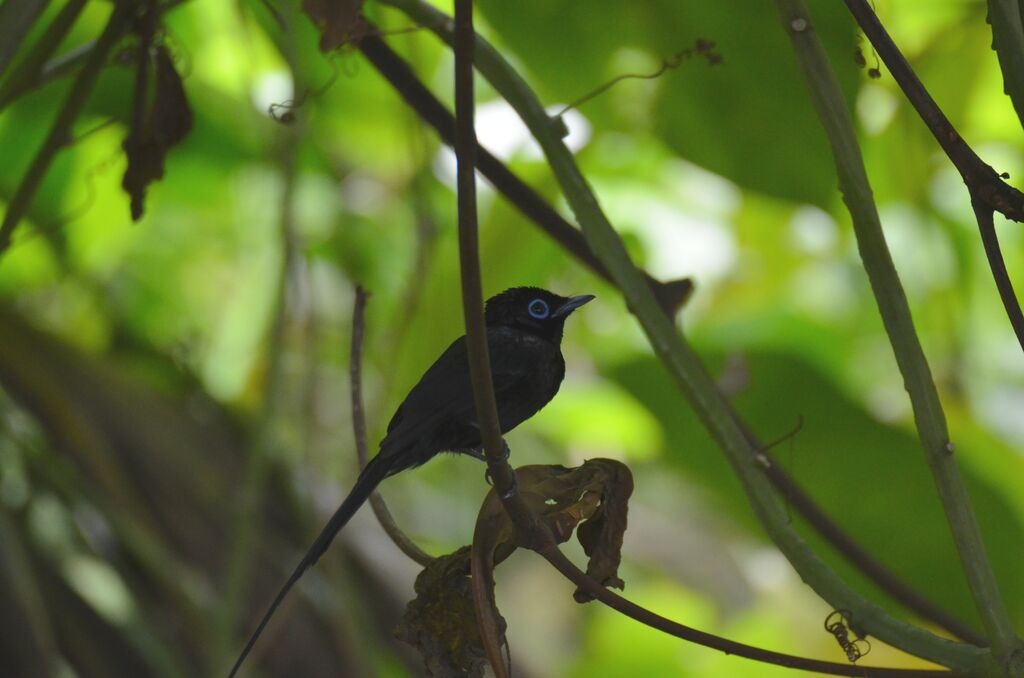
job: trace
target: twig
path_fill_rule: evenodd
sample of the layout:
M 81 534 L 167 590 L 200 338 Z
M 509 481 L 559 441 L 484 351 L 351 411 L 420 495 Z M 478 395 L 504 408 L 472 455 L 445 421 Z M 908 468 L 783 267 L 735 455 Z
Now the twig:
M 477 35 L 477 66 L 500 94 L 515 108 L 542 148 L 592 250 L 599 257 L 615 279 L 631 311 L 641 323 L 653 349 L 714 439 L 726 454 L 768 534 L 807 583 L 836 609 L 850 610 L 864 630 L 895 647 L 966 673 L 979 674 L 989 672 L 989 652 L 949 641 L 897 619 L 856 592 L 809 547 L 792 526 L 775 492 L 757 461 L 757 448 L 751 445 L 736 422 L 737 415 L 719 391 L 703 363 L 665 315 L 640 272 L 632 262 L 620 238 L 606 218 L 557 129 L 532 90 L 493 47 Z M 395 6 L 448 41 L 452 40 L 451 21 L 442 13 L 419 0 L 386 0 L 388 5 Z
M 1019 222 L 1024 221 L 1024 194 L 1014 187 L 1007 184 L 993 168 L 984 162 L 959 134 L 931 96 L 891 38 L 866 0 L 845 0 L 849 10 L 921 118 L 960 174 L 967 188 L 974 207 L 990 267 L 1008 316 L 1022 349 L 1024 349 L 1024 317 L 1007 273 L 994 232 L 987 233 L 978 204 L 987 209 L 990 223 L 993 211 L 1000 212 L 1008 219 Z
M 845 203 L 850 212 L 862 260 L 911 403 L 918 434 L 973 596 L 995 655 L 998 659 L 1006 658 L 1020 646 L 1004 604 L 982 540 L 971 502 L 961 478 L 938 393 L 916 333 L 908 304 L 884 237 L 851 119 L 841 90 L 808 15 L 802 0 L 776 0 L 786 31 L 792 42 L 816 109 L 830 142 Z
M 994 278 L 999 295 L 1020 345 L 1024 348 L 1024 317 L 1003 259 L 1001 252 L 997 234 L 994 225 L 994 212 L 990 206 L 980 203 L 972 193 L 971 199 L 972 207 L 975 213 L 984 251 Z
M 352 424 L 357 456 L 361 470 L 368 462 L 366 424 L 362 392 L 362 351 L 365 322 L 365 308 L 368 294 L 362 286 L 357 286 L 355 290 L 355 298 L 352 321 L 352 338 L 350 362 L 350 377 Z M 417 546 L 397 525 L 387 506 L 379 492 L 375 490 L 370 496 L 369 500 L 374 513 L 381 526 L 397 547 L 412 560 L 423 566 L 427 565 L 434 559 Z
M 52 161 L 58 151 L 68 139 L 71 126 L 83 107 L 105 63 L 107 54 L 121 36 L 126 25 L 129 12 L 134 3 L 124 1 L 116 3 L 105 27 L 83 68 L 68 94 L 64 104 L 58 114 L 42 147 L 33 160 L 10 202 L 0 227 L 0 256 L 9 247 L 14 230 L 22 218 Z
M 556 118 L 562 116 L 570 110 L 577 109 L 582 105 L 606 92 L 620 82 L 631 79 L 648 80 L 659 78 L 668 71 L 680 67 L 684 61 L 696 55 L 704 56 L 708 61 L 709 65 L 716 65 L 722 62 L 722 57 L 713 51 L 715 43 L 698 38 L 694 47 L 680 50 L 668 57 L 663 58 L 655 71 L 648 73 L 628 73 L 619 75 L 606 82 L 589 92 L 581 96 L 564 107 L 555 114 Z
M 599 276 L 614 284 L 610 274 L 604 266 L 593 254 L 579 230 L 567 221 L 541 196 L 478 143 L 476 149 L 479 172 L 525 216 L 536 224 L 565 249 Z M 359 48 L 375 68 L 387 79 L 406 102 L 421 118 L 435 129 L 443 142 L 450 146 L 454 144 L 455 118 L 414 74 L 408 64 L 392 50 L 378 37 L 368 36 L 359 43 Z M 691 280 L 685 279 L 663 283 L 647 275 L 648 283 L 664 308 L 673 314 L 688 297 L 692 289 Z

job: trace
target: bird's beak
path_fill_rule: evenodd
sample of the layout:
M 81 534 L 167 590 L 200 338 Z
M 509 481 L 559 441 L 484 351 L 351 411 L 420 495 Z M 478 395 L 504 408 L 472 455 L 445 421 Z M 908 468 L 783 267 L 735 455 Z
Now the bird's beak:
M 595 295 L 581 295 L 569 298 L 566 302 L 556 309 L 552 315 L 555 318 L 565 317 L 578 308 L 582 306 L 595 298 Z

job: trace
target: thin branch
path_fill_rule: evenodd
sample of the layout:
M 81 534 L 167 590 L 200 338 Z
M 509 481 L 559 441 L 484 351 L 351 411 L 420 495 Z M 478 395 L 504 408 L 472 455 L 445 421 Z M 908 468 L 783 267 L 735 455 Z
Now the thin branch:
M 515 475 L 505 455 L 506 446 L 502 438 L 493 386 L 484 316 L 479 253 L 475 182 L 475 151 L 477 145 L 474 124 L 473 77 L 474 33 L 472 21 L 472 0 L 455 0 L 455 101 L 456 119 L 454 148 L 457 160 L 457 187 L 459 246 L 463 310 L 465 317 L 467 349 L 477 420 L 491 478 L 513 523 L 521 530 L 524 544 L 529 544 L 533 530 L 523 529 L 534 524 L 534 520 L 516 490 Z
M 89 57 L 71 88 L 63 105 L 56 118 L 42 147 L 33 160 L 12 198 L 0 227 L 0 256 L 9 247 L 14 230 L 24 215 L 56 154 L 70 137 L 71 126 L 81 111 L 106 61 L 106 56 L 120 38 L 126 25 L 129 12 L 135 3 L 125 1 L 116 3 L 105 27 Z
M 845 0 L 849 10 L 919 115 L 963 178 L 973 204 L 992 273 L 1008 316 L 1022 349 L 1024 349 L 1024 317 L 1009 278 L 994 234 L 987 233 L 978 204 L 987 209 L 990 222 L 993 210 L 1014 221 L 1024 221 L 1024 194 L 1009 184 L 990 166 L 984 162 L 959 134 L 931 96 L 891 38 L 866 0 Z
M 352 321 L 352 337 L 350 363 L 350 377 L 352 424 L 356 450 L 360 468 L 365 468 L 368 461 L 365 412 L 362 394 L 362 352 L 365 322 L 365 308 L 368 294 L 360 285 L 355 288 L 355 298 Z M 387 506 L 379 492 L 375 490 L 369 497 L 370 504 L 378 521 L 385 532 L 399 549 L 412 560 L 423 566 L 427 565 L 434 559 L 417 546 L 397 525 Z
M 737 421 L 735 413 L 692 348 L 662 311 L 640 271 L 635 267 L 617 233 L 606 218 L 557 129 L 532 90 L 493 47 L 477 35 L 476 46 L 477 66 L 500 94 L 515 108 L 539 143 L 591 247 L 616 280 L 632 313 L 640 322 L 654 350 L 713 438 L 727 455 L 767 533 L 807 583 L 835 608 L 849 610 L 862 629 L 897 648 L 966 673 L 982 674 L 990 671 L 989 652 L 946 640 L 897 619 L 856 592 L 809 547 L 788 521 L 786 512 L 757 460 L 758 450 L 747 439 Z M 447 41 L 452 40 L 450 19 L 429 5 L 417 0 L 386 0 Z
M 955 678 L 964 674 L 941 670 L 894 669 L 828 662 L 780 653 L 732 641 L 689 627 L 656 614 L 603 587 L 575 566 L 552 542 L 535 550 L 569 580 L 609 607 L 639 622 L 673 636 L 730 654 L 770 664 L 831 675 L 856 676 L 867 678 Z
M 786 30 L 792 42 L 816 109 L 830 142 L 844 200 L 850 213 L 862 260 L 912 406 L 917 431 L 963 566 L 969 587 L 983 622 L 987 637 L 997 658 L 1006 658 L 1020 646 L 999 591 L 981 536 L 970 499 L 962 480 L 939 397 L 925 356 L 914 327 L 908 303 L 886 243 L 852 122 L 842 92 L 802 0 L 775 0 Z
M 565 249 L 595 273 L 609 282 L 615 284 L 606 268 L 593 254 L 579 230 L 562 217 L 547 201 L 478 143 L 475 150 L 480 173 L 525 216 L 536 224 Z M 417 77 L 406 63 L 378 37 L 368 36 L 359 42 L 359 48 L 370 62 L 392 85 L 409 106 L 434 128 L 444 143 L 450 146 L 454 144 L 455 118 Z M 662 307 L 674 314 L 692 291 L 692 283 L 688 278 L 662 283 L 647 275 L 647 280 Z
M 984 251 L 994 278 L 1000 298 L 1019 342 L 1024 349 L 1024 317 L 1003 259 L 1001 252 L 997 234 L 994 225 L 994 213 L 990 206 L 980 203 L 972 194 L 971 201 L 979 229 Z

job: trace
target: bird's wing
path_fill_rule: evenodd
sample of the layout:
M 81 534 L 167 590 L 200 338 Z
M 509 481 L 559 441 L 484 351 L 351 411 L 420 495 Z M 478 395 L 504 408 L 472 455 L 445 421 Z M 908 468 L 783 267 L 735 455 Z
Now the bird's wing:
M 475 422 L 473 395 L 469 370 L 468 353 L 465 337 L 460 337 L 448 347 L 411 390 L 394 415 L 388 427 L 388 438 L 400 432 L 415 435 L 441 418 L 463 420 L 468 423 Z M 511 393 L 521 385 L 534 358 L 530 345 L 519 342 L 502 342 L 500 350 L 495 350 L 494 341 L 498 331 L 489 328 L 490 357 L 495 394 L 500 403 L 504 394 Z

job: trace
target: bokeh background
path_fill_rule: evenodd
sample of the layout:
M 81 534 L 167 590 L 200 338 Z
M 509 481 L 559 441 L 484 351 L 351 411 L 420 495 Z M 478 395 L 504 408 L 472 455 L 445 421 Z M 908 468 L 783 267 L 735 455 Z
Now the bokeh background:
M 145 218 L 132 224 L 121 182 L 134 76 L 130 61 L 113 57 L 0 264 L 0 674 L 7 676 L 223 675 L 263 607 L 346 492 L 357 472 L 349 412 L 348 365 L 354 285 L 370 289 L 364 378 L 371 440 L 377 441 L 401 396 L 463 327 L 458 287 L 453 157 L 352 47 L 323 56 L 314 25 L 285 0 L 272 1 L 287 29 L 257 0 L 191 0 L 166 12 L 165 35 L 195 114 L 195 128 L 168 156 L 165 179 L 149 188 Z M 978 624 L 914 430 L 910 408 L 859 259 L 825 142 L 774 9 L 768 2 L 478 2 L 478 29 L 501 49 L 554 111 L 622 73 L 647 73 L 698 39 L 714 41 L 720 65 L 692 58 L 655 79 L 624 81 L 564 116 L 578 161 L 638 263 L 661 280 L 692 276 L 697 288 L 679 320 L 757 434 L 766 441 L 803 427 L 774 450 L 776 457 L 839 522 L 883 561 L 947 610 Z M 481 183 L 480 226 L 485 295 L 522 283 L 599 296 L 567 324 L 567 379 L 553 404 L 508 436 L 514 462 L 575 464 L 596 455 L 624 460 L 637 478 L 621 569 L 629 598 L 693 627 L 776 650 L 844 662 L 845 656 L 822 625 L 830 610 L 799 579 L 762 532 L 726 462 L 661 369 L 619 296 Z M 1008 607 L 1024 628 L 1024 458 L 1024 362 L 990 280 L 965 187 L 886 73 L 869 78 L 876 57 L 836 1 L 810 0 L 811 11 L 854 112 L 887 237 L 905 286 Z M 419 659 L 391 637 L 417 573 L 364 510 L 292 595 L 247 665 L 252 676 L 419 676 Z M 518 554 L 498 569 L 498 604 L 507 619 L 515 671 L 526 676 L 781 676 L 785 672 L 664 637 L 595 604 L 575 605 L 569 585 L 532 554 Z M 876 0 L 878 13 L 952 122 L 988 162 L 1016 182 L 1024 170 L 1021 125 L 1004 93 L 983 1 Z M 467 544 L 486 486 L 479 462 L 447 455 L 386 483 L 382 491 L 402 527 L 434 555 Z M 73 79 L 57 76 L 0 111 L 0 203 L 7 204 Z M 480 141 L 567 214 L 551 175 L 521 122 L 480 80 L 477 120 Z M 365 10 L 441 99 L 451 101 L 451 54 L 401 13 L 371 1 Z M 60 48 L 64 54 L 96 38 L 112 4 L 92 0 Z M 793 516 L 819 552 L 866 595 L 906 615 L 825 546 Z M 996 217 L 1011 277 L 1023 269 L 1022 229 Z M 923 665 L 876 642 L 866 662 L 899 667 Z M 290 101 L 293 122 L 282 125 L 267 108 Z M 30 45 L 62 4 L 52 2 L 29 36 Z

